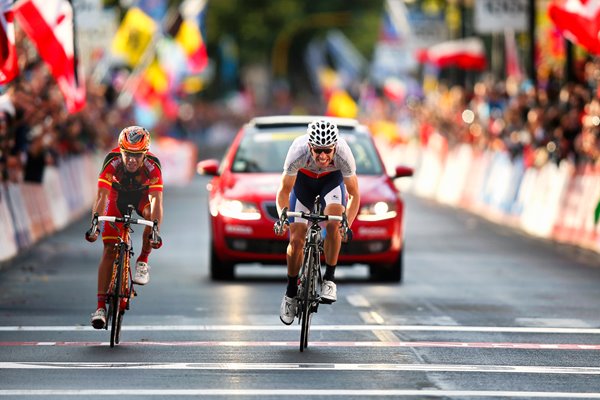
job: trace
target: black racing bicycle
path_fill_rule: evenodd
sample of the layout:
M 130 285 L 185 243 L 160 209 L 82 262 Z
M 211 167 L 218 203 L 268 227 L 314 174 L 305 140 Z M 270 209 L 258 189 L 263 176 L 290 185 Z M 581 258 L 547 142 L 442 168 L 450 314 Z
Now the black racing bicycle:
M 287 211 L 287 216 L 302 218 L 308 220 L 308 226 L 303 251 L 303 261 L 299 275 L 298 296 L 297 294 L 298 305 L 296 311 L 296 315 L 301 326 L 300 347 L 301 352 L 308 347 L 308 338 L 312 315 L 318 311 L 318 307 L 320 303 L 325 303 L 320 296 L 320 292 L 323 281 L 321 271 L 321 255 L 323 252 L 323 238 L 322 238 L 320 222 L 330 220 L 341 221 L 347 233 L 348 229 L 345 216 L 325 215 L 321 214 L 321 207 L 320 196 L 316 196 L 312 212 L 308 213 L 304 212 L 297 212 Z
M 124 312 L 130 308 L 130 299 L 136 295 L 133 285 L 132 273 L 130 262 L 134 255 L 132 243 L 130 234 L 133 232 L 131 225 L 144 225 L 152 228 L 150 241 L 161 241 L 160 236 L 158 236 L 158 221 L 153 222 L 140 218 L 132 218 L 134 207 L 129 204 L 126 214 L 122 217 L 108 216 L 100 216 L 96 213 L 93 218 L 91 229 L 85 234 L 90 236 L 94 234 L 98 228 L 98 222 L 117 223 L 122 225 L 120 232 L 119 241 L 115 245 L 117 249 L 117 254 L 113 266 L 112 276 L 107 293 L 107 300 L 108 306 L 107 321 L 105 328 L 111 327 L 110 340 L 110 347 L 113 347 L 120 342 L 120 334 Z

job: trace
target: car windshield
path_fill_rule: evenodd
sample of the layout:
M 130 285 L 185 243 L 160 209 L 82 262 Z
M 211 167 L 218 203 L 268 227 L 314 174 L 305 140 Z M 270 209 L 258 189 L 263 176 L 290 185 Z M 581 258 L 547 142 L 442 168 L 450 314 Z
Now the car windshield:
M 232 171 L 237 173 L 244 172 L 253 173 L 257 172 L 266 173 L 281 173 L 288 150 L 293 140 L 305 132 L 287 132 L 279 130 L 262 130 L 258 132 L 247 134 L 241 141 L 232 164 Z M 362 175 L 382 175 L 383 168 L 376 152 L 372 141 L 365 135 L 359 135 L 349 134 L 342 131 L 341 135 L 348 143 L 356 160 L 357 174 Z

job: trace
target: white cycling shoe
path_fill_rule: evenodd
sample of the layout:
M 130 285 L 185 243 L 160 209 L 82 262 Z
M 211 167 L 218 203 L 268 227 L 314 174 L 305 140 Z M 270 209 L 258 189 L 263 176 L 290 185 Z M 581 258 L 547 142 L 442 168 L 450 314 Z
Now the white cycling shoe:
M 337 299 L 337 288 L 334 282 L 328 280 L 324 280 L 321 287 L 321 302 L 328 304 L 335 302 Z
M 103 329 L 105 326 L 107 317 L 106 316 L 106 310 L 103 308 L 99 308 L 91 315 L 91 319 L 90 321 L 94 329 Z
M 148 264 L 144 262 L 138 261 L 136 264 L 136 270 L 133 278 L 133 282 L 136 284 L 140 285 L 144 285 L 148 283 L 149 281 L 149 268 Z
M 291 325 L 295 318 L 297 310 L 297 298 L 291 298 L 284 294 L 280 307 L 280 319 L 283 323 L 287 325 Z

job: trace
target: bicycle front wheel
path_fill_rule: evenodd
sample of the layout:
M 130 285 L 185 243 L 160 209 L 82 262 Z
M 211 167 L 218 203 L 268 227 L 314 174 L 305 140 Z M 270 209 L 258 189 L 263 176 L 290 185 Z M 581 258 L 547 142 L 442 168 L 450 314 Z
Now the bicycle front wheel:
M 311 294 L 314 289 L 313 287 L 312 276 L 313 272 L 312 263 L 314 262 L 313 257 L 313 249 L 309 248 L 305 254 L 303 270 L 304 280 L 302 288 L 301 301 L 301 324 L 300 347 L 301 352 L 308 347 L 308 337 L 310 328 L 311 314 L 312 311 L 311 306 L 312 301 Z
M 126 250 L 125 246 L 120 246 L 119 251 L 118 258 L 115 265 L 116 270 L 115 283 L 109 308 L 109 315 L 111 319 L 110 347 L 113 347 L 119 343 L 119 337 L 122 319 L 122 315 L 120 311 L 120 305 L 122 294 L 122 284 L 123 280 L 122 278 L 126 253 L 125 255 Z

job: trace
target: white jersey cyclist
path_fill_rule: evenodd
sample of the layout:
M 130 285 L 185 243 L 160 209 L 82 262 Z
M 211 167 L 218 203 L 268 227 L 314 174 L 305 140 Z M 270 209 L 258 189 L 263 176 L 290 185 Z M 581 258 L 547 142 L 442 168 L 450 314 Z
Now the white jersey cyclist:
M 287 175 L 296 176 L 299 171 L 313 178 L 319 178 L 333 171 L 341 171 L 343 177 L 348 177 L 356 174 L 356 162 L 348 144 L 343 138 L 339 137 L 337 143 L 334 156 L 330 165 L 324 168 L 319 167 L 311 155 L 311 151 L 308 145 L 309 141 L 309 135 L 305 134 L 295 139 L 290 147 L 284 163 L 284 171 Z
M 285 324 L 290 325 L 296 316 L 297 302 L 298 277 L 303 257 L 303 248 L 307 227 L 307 220 L 300 218 L 285 219 L 285 210 L 311 212 L 315 197 L 319 195 L 324 214 L 342 216 L 345 212 L 347 219 L 344 227 L 337 221 L 327 221 L 325 228 L 327 233 L 324 242 L 325 271 L 320 293 L 322 302 L 333 303 L 337 298 L 337 289 L 333 279 L 343 236 L 358 214 L 360 199 L 355 159 L 347 142 L 339 136 L 338 127 L 330 121 L 324 119 L 312 121 L 307 128 L 307 134 L 296 138 L 291 145 L 285 160 L 280 184 L 276 196 L 277 208 L 281 217 L 274 225 L 275 234 L 282 236 L 289 230 L 289 241 L 286 254 L 288 284 L 280 306 L 280 319 Z
M 312 155 L 309 140 L 309 133 L 295 139 L 290 147 L 284 163 L 284 174 L 297 177 L 290 198 L 290 211 L 304 211 L 308 212 L 312 209 L 313 201 L 317 194 L 321 196 L 323 208 L 328 204 L 342 204 L 345 208 L 347 201 L 347 194 L 343 179 L 356 174 L 356 162 L 349 146 L 343 138 L 339 137 L 335 146 L 335 150 L 330 163 L 325 166 L 319 166 Z M 298 222 L 307 223 L 303 218 L 290 218 L 290 222 Z

